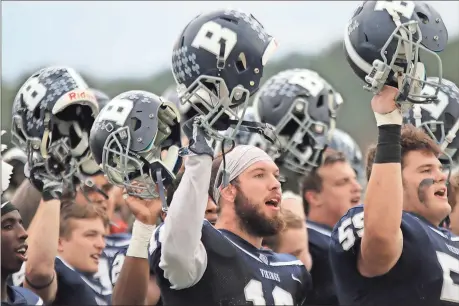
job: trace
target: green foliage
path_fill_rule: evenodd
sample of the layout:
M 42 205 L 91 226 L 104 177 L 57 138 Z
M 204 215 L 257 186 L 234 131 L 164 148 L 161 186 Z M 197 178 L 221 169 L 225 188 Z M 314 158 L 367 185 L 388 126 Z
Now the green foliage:
M 332 45 L 318 56 L 313 57 L 297 53 L 293 53 L 267 65 L 263 79 L 266 80 L 273 75 L 285 69 L 298 68 L 306 68 L 315 70 L 331 83 L 342 95 L 345 102 L 339 112 L 338 127 L 350 133 L 363 148 L 375 140 L 375 130 L 374 118 L 370 106 L 371 94 L 363 90 L 362 83 L 353 73 L 346 61 L 341 41 Z M 97 80 L 88 75 L 82 74 L 88 83 L 93 87 L 104 91 L 112 97 L 122 92 L 130 90 L 145 90 L 160 94 L 174 81 L 171 72 L 167 70 L 147 78 L 139 79 Z M 459 38 L 451 39 L 445 51 L 440 54 L 443 62 L 443 76 L 459 85 Z M 2 82 L 1 101 L 1 128 L 9 132 L 11 121 L 11 106 L 15 95 L 21 84 L 6 84 Z M 427 68 L 432 67 L 432 58 L 425 59 Z M 22 82 L 33 72 L 29 70 L 20 81 Z M 2 141 L 8 141 L 5 136 Z

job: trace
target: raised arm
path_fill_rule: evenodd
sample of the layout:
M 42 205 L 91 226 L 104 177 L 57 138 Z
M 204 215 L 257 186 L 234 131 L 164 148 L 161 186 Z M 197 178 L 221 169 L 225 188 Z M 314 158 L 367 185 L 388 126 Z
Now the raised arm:
M 403 206 L 403 189 L 401 167 L 401 148 L 400 141 L 402 118 L 400 111 L 396 106 L 394 99 L 398 89 L 387 86 L 381 92 L 372 99 L 372 106 L 378 127 L 378 141 L 375 158 L 367 188 L 364 206 L 364 228 L 358 261 L 358 268 L 361 274 L 368 277 L 372 277 L 385 274 L 395 265 L 401 254 L 403 246 L 403 239 L 400 227 L 401 223 Z

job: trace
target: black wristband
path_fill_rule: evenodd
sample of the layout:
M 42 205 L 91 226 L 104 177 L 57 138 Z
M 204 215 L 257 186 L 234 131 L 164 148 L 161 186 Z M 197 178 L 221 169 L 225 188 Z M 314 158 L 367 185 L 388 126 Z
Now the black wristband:
M 36 290 L 41 290 L 50 286 L 54 280 L 56 274 L 57 273 L 53 272 L 53 275 L 50 281 L 46 284 L 39 286 L 35 285 L 30 282 L 26 276 L 25 277 L 25 282 L 32 288 Z
M 392 124 L 388 125 L 382 125 L 378 127 L 378 143 L 376 149 L 376 153 L 374 163 L 380 164 L 383 163 L 401 163 L 401 141 L 400 143 L 401 135 L 401 125 Z

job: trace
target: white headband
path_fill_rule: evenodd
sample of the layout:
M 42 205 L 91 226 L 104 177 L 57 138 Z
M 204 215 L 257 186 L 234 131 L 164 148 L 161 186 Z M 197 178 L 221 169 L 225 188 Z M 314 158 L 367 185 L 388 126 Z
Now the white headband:
M 257 162 L 262 161 L 272 161 L 272 158 L 268 154 L 257 147 L 249 145 L 238 145 L 232 150 L 228 153 L 225 154 L 226 168 L 227 169 L 223 169 L 223 162 L 221 163 L 217 173 L 215 182 L 213 188 L 213 197 L 216 204 L 218 205 L 219 200 L 220 196 L 220 188 L 224 188 L 230 182 L 239 176 L 243 172 L 252 165 Z M 222 179 L 220 180 L 220 176 Z M 219 184 L 219 180 L 221 183 Z

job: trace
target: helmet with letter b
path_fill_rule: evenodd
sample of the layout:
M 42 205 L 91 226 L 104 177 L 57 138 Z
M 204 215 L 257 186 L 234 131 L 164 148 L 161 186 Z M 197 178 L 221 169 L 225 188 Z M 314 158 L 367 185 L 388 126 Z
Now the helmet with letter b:
M 344 35 L 344 48 L 347 61 L 357 76 L 366 83 L 364 88 L 376 94 L 380 92 L 385 84 L 398 88 L 399 92 L 396 98 L 396 102 L 431 103 L 437 99 L 438 89 L 441 85 L 442 69 L 442 62 L 437 53 L 441 51 L 446 47 L 448 39 L 448 33 L 445 25 L 440 15 L 431 5 L 421 1 L 365 1 L 357 9 L 346 27 Z M 436 82 L 427 80 L 427 71 L 420 53 L 424 53 L 434 59 L 435 68 L 429 71 L 429 75 L 439 77 Z M 434 88 L 434 92 L 421 93 L 422 89 L 427 83 Z
M 247 108 L 250 98 L 259 88 L 265 65 L 277 46 L 275 39 L 267 33 L 262 24 L 252 15 L 241 11 L 229 9 L 221 9 L 199 15 L 189 22 L 177 39 L 173 49 L 172 62 L 172 70 L 178 89 L 180 103 L 190 105 L 202 117 L 201 124 L 204 130 L 213 138 L 217 140 L 233 138 L 238 128 L 244 121 L 240 116 L 241 110 Z M 219 132 L 227 130 L 230 126 L 236 126 L 231 135 Z
M 26 172 L 39 171 L 42 179 L 48 179 L 52 181 L 61 180 L 72 183 L 74 175 L 82 164 L 90 158 L 89 139 L 89 133 L 95 118 L 99 111 L 98 105 L 95 96 L 81 76 L 73 68 L 62 66 L 54 66 L 41 69 L 28 78 L 18 92 L 13 103 L 11 132 L 13 144 L 27 153 L 27 159 Z
M 90 134 L 90 147 L 96 163 L 102 168 L 108 179 L 112 184 L 126 188 L 128 194 L 143 198 L 152 198 L 161 197 L 164 192 L 164 185 L 168 184 L 174 179 L 181 165 L 181 159 L 178 153 L 179 147 L 173 144 L 167 145 L 167 140 L 174 131 L 180 129 L 180 115 L 175 105 L 152 93 L 144 91 L 135 90 L 122 93 L 111 100 L 103 109 L 97 117 Z

